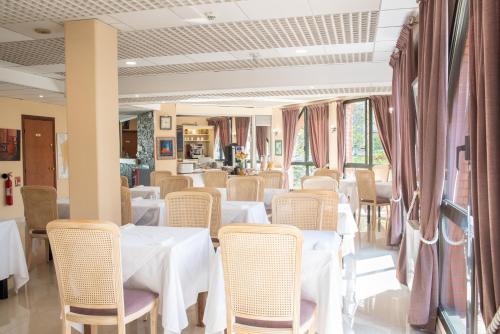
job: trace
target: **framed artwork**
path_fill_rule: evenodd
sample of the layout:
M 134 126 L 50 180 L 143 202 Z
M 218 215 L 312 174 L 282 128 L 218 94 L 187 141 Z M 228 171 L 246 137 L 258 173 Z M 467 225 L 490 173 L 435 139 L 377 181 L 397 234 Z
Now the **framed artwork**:
M 160 116 L 160 129 L 163 130 L 171 130 L 172 128 L 172 116 Z
M 174 159 L 176 158 L 175 145 L 175 137 L 157 137 L 156 142 L 157 148 L 156 153 L 157 151 L 157 160 L 167 160 Z
M 67 179 L 69 175 L 68 171 L 68 133 L 57 133 L 57 161 L 58 179 Z
M 283 152 L 282 154 L 282 140 L 275 140 L 275 155 L 278 156 L 282 156 Z
M 14 129 L 0 129 L 0 161 L 20 161 L 20 149 L 21 131 Z

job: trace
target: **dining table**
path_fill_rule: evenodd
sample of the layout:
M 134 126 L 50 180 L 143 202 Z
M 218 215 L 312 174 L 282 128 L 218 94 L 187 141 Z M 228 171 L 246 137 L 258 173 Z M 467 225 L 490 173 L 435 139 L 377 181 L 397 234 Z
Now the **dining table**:
M 136 226 L 132 224 L 128 224 L 121 227 L 121 243 L 122 271 L 124 286 L 128 288 L 145 289 L 157 293 L 159 297 L 159 312 L 164 333 L 175 334 L 181 333 L 188 325 L 187 309 L 197 303 L 199 294 L 208 291 L 209 285 L 210 265 L 213 261 L 215 253 L 208 229 L 202 228 Z
M 301 279 L 301 298 L 315 302 L 317 306 L 316 332 L 320 334 L 343 333 L 341 279 L 341 272 L 337 254 L 341 241 L 338 233 L 325 231 L 302 231 L 304 240 L 302 252 Z M 206 334 L 222 334 L 227 327 L 225 294 L 223 269 L 221 255 L 217 250 L 210 274 L 208 294 L 205 312 L 203 320 Z
M 29 275 L 25 255 L 22 244 L 18 227 L 15 220 L 4 220 L 0 222 L 0 299 L 4 299 L 8 298 L 8 278 L 13 275 L 14 289 L 16 292 L 29 281 Z

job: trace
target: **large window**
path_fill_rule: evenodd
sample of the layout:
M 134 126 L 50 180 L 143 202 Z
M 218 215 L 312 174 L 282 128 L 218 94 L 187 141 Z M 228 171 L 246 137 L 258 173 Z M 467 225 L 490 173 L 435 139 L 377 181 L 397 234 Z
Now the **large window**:
M 300 113 L 297 128 L 297 132 L 295 140 L 292 162 L 293 180 L 293 188 L 297 189 L 301 187 L 301 178 L 304 176 L 311 175 L 315 168 L 313 163 L 311 154 L 307 118 L 307 109 L 305 106 Z
M 370 100 L 366 98 L 344 102 L 345 116 L 345 141 L 346 155 L 345 168 L 370 168 L 374 165 L 383 164 L 389 164 L 379 137 L 374 116 L 372 110 Z

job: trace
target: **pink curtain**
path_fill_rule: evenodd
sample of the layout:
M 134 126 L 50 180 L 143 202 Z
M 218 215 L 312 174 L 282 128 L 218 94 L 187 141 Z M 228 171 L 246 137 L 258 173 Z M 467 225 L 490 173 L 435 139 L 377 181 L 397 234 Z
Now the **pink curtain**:
M 416 260 L 414 280 L 410 299 L 409 324 L 434 332 L 437 318 L 438 296 L 438 265 L 437 246 L 434 240 L 436 236 L 445 175 L 447 122 L 447 82 L 448 78 L 447 21 L 447 1 L 421 0 L 419 6 L 419 42 L 418 101 L 419 147 L 421 151 L 419 160 L 420 202 L 420 230 L 422 237 L 427 242 L 421 242 Z
M 269 131 L 269 127 L 267 126 L 257 126 L 256 129 L 256 146 L 258 154 L 259 157 L 263 156 L 267 156 L 268 154 L 266 149 L 267 149 L 266 143 L 268 142 L 269 138 L 268 139 Z
M 469 35 L 471 40 L 470 65 L 470 80 L 471 92 L 470 97 L 472 184 L 472 209 L 474 218 L 475 254 L 476 273 L 481 303 L 481 310 L 486 324 L 490 323 L 500 305 L 500 243 L 498 239 L 500 235 L 500 146 L 498 141 L 500 125 L 500 64 L 498 56 L 500 52 L 500 2 L 496 0 L 476 0 L 471 2 L 470 17 L 471 30 Z
M 338 170 L 343 174 L 345 159 L 345 113 L 344 106 L 342 101 L 338 101 L 337 104 L 337 146 L 338 158 L 337 156 L 338 164 Z
M 237 145 L 245 147 L 247 143 L 249 129 L 250 119 L 249 117 L 236 117 L 235 119 L 236 131 Z
M 384 95 L 380 96 L 372 96 L 371 98 L 374 108 L 374 114 L 379 136 L 387 158 L 390 164 L 392 160 L 391 152 L 392 138 L 392 116 L 389 110 L 390 107 L 392 107 L 392 99 L 390 95 Z
M 318 104 L 314 105 L 308 106 L 308 124 L 310 136 L 310 144 L 313 162 L 316 167 L 320 168 L 326 166 L 329 160 L 329 138 L 328 134 L 329 114 L 329 108 L 328 104 Z
M 289 188 L 288 171 L 291 165 L 292 160 L 295 141 L 297 126 L 298 119 L 300 111 L 299 107 L 294 107 L 290 108 L 286 108 L 282 110 L 283 134 L 283 167 L 285 174 L 285 188 Z
M 220 142 L 221 140 L 221 145 L 223 149 L 231 143 L 230 140 L 230 130 L 229 119 L 226 117 L 215 117 L 207 119 L 208 123 L 208 124 L 214 126 L 214 132 L 219 134 Z

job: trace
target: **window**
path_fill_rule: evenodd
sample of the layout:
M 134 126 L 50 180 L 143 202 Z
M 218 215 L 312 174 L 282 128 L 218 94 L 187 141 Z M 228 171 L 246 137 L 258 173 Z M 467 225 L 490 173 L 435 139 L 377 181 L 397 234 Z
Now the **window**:
M 292 160 L 293 182 L 293 188 L 296 189 L 301 188 L 301 179 L 303 176 L 312 175 L 315 167 L 312 161 L 309 138 L 307 114 L 307 109 L 305 106 L 299 115 L 299 121 L 298 119 L 297 129 Z
M 370 168 L 374 165 L 381 164 L 388 164 L 388 163 L 378 132 L 370 101 L 367 97 L 363 99 L 348 101 L 344 103 L 345 115 L 345 125 L 346 131 L 345 135 L 346 155 L 345 168 Z

